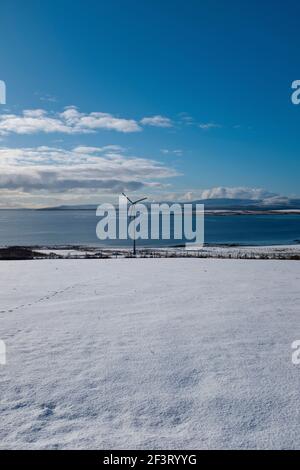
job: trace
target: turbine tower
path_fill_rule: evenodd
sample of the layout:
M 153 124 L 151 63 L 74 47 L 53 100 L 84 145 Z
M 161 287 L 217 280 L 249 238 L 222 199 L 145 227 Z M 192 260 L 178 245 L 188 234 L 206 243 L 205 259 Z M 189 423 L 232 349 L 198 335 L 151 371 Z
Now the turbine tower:
M 132 208 L 134 212 L 133 217 L 134 215 L 134 225 L 133 244 L 133 254 L 135 257 L 136 253 L 136 234 L 135 213 L 135 205 L 138 203 L 143 201 L 147 199 L 147 197 L 142 198 L 135 201 L 133 201 L 124 193 L 121 194 L 128 200 L 128 201 L 130 205 L 129 209 Z

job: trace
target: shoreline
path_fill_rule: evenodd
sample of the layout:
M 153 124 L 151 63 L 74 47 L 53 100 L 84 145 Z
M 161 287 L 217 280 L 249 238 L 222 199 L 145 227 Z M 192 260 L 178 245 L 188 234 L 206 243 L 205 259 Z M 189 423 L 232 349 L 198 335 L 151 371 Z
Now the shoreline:
M 145 248 L 138 246 L 136 256 L 133 256 L 131 247 L 101 247 L 82 245 L 52 245 L 12 246 L 4 246 L 0 247 L 0 261 L 9 260 L 26 260 L 49 259 L 104 259 L 127 258 L 183 258 L 181 257 L 204 258 L 233 259 L 261 259 L 300 260 L 300 243 L 289 245 L 260 245 L 250 246 L 230 244 L 231 245 L 205 245 L 200 247 L 194 246 Z
M 300 209 L 268 209 L 264 210 L 256 209 L 204 209 L 204 216 L 234 216 L 253 215 L 257 216 L 274 215 L 300 215 Z M 86 212 L 96 212 L 96 207 L 95 209 L 71 208 L 66 209 L 50 208 L 0 208 L 0 211 L 16 211 L 45 212 L 77 212 L 81 211 Z M 196 210 L 193 210 L 193 214 L 196 214 Z

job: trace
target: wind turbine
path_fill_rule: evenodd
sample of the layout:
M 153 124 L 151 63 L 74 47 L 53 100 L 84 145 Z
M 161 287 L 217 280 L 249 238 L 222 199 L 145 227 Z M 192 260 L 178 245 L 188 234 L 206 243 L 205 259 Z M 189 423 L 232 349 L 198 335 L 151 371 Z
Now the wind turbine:
M 135 257 L 136 253 L 136 233 L 135 210 L 135 205 L 138 203 L 143 201 L 147 199 L 147 197 L 142 198 L 135 201 L 132 201 L 123 191 L 122 195 L 127 199 L 130 204 L 129 211 L 131 207 L 132 208 L 134 209 L 134 227 L 133 246 L 133 254 Z

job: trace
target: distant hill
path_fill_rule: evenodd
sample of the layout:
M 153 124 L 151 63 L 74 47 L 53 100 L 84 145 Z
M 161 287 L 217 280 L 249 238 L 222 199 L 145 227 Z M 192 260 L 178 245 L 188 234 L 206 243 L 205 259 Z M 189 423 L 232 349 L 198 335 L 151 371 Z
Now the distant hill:
M 294 199 L 282 198 L 278 199 L 274 198 L 270 200 L 261 199 L 257 200 L 241 199 L 210 199 L 195 201 L 193 201 L 193 204 L 205 204 L 206 209 L 213 210 L 260 210 L 264 211 L 275 210 L 283 210 L 300 209 L 300 199 Z
M 63 205 L 59 206 L 42 208 L 36 209 L 37 210 L 97 210 L 95 209 L 99 206 L 95 204 L 89 204 L 87 205 Z
M 192 201 L 184 201 L 194 205 L 199 204 L 204 204 L 207 210 L 216 210 L 249 211 L 259 211 L 282 210 L 300 210 L 300 199 L 278 198 L 273 198 L 270 200 L 261 199 L 257 200 L 245 199 L 240 199 L 218 198 L 216 199 L 207 199 Z M 63 205 L 55 207 L 51 207 L 37 210 L 94 210 L 99 206 L 95 204 L 88 204 L 84 205 Z M 170 201 L 164 201 L 170 204 L 175 203 Z M 185 202 L 177 202 L 182 204 Z M 150 204 L 149 202 L 145 204 Z

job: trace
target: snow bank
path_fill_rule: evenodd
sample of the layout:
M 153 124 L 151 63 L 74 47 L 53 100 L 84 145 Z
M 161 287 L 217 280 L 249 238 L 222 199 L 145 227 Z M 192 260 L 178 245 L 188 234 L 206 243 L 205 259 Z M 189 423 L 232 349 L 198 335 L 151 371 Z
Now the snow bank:
M 1 290 L 0 319 L 0 339 L 5 341 L 7 349 L 7 365 L 0 366 L 1 400 L 0 442 L 2 449 L 107 448 L 199 448 L 300 448 L 299 401 L 300 367 L 291 363 L 291 343 L 300 337 L 299 318 L 300 296 L 300 263 L 291 261 L 264 261 L 181 259 L 120 259 L 116 260 L 79 260 L 5 261 L 0 263 Z

